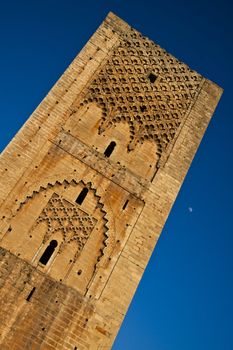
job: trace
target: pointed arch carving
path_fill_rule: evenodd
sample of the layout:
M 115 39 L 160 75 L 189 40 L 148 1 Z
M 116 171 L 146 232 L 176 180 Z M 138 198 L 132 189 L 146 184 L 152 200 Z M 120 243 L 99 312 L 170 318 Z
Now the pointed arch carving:
M 132 28 L 131 33 L 126 34 L 119 31 L 118 33 L 120 37 L 119 44 L 113 49 L 112 54 L 105 63 L 86 89 L 84 97 L 82 101 L 78 103 L 78 107 L 93 103 L 97 104 L 102 110 L 102 115 L 101 122 L 98 128 L 100 135 L 107 129 L 121 122 L 128 124 L 130 129 L 130 140 L 128 144 L 128 151 L 133 151 L 138 143 L 143 143 L 148 140 L 157 144 L 157 155 L 159 159 L 163 154 L 169 151 L 168 145 L 172 144 L 189 111 L 196 99 L 203 83 L 202 77 L 183 63 L 179 61 L 156 44 Z
M 76 242 L 77 246 L 77 251 L 73 259 L 73 263 L 76 261 L 91 233 L 97 221 L 95 217 L 84 211 L 75 201 L 72 203 L 57 193 L 56 194 L 56 189 L 62 187 L 68 187 L 69 185 L 86 187 L 94 196 L 96 200 L 96 206 L 101 214 L 102 228 L 102 236 L 103 234 L 102 244 L 97 255 L 94 270 L 96 270 L 102 259 L 108 246 L 114 246 L 114 230 L 112 233 L 110 238 L 109 225 L 113 227 L 112 220 L 107 212 L 112 210 L 108 207 L 108 211 L 101 200 L 102 189 L 97 190 L 91 182 L 86 182 L 72 178 L 67 179 L 45 182 L 39 186 L 31 185 L 30 188 L 35 187 L 29 193 L 18 201 L 18 205 L 12 216 L 12 218 L 16 217 L 23 207 L 41 193 L 46 194 L 48 190 L 52 190 L 52 194 L 46 204 L 45 207 L 41 208 L 41 213 L 36 220 L 31 230 L 33 230 L 38 224 L 43 223 L 47 226 L 47 229 L 43 239 L 43 245 L 50 239 L 52 239 L 54 233 L 59 232 L 63 238 L 59 248 L 59 253 L 61 253 L 66 245 L 72 242 Z

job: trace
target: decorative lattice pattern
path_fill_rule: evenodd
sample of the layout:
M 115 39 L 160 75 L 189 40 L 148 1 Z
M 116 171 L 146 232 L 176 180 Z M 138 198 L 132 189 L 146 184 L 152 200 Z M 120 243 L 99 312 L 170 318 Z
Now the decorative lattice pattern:
M 74 205 L 66 200 L 60 196 L 54 193 L 38 218 L 36 223 L 46 222 L 47 226 L 47 230 L 46 234 L 44 238 L 44 243 L 56 232 L 62 233 L 63 237 L 63 242 L 60 248 L 61 251 L 64 246 L 64 244 L 68 244 L 72 241 L 76 241 L 78 248 L 78 253 L 82 250 L 89 236 L 94 227 L 97 220 L 88 214 L 83 211 L 76 205 Z
M 193 71 L 186 65 L 180 62 L 157 45 L 137 32 L 132 30 L 131 34 L 125 34 L 121 41 L 120 45 L 114 50 L 112 55 L 88 88 L 83 104 L 94 102 L 98 104 L 103 110 L 103 115 L 99 131 L 101 133 L 108 128 L 120 122 L 128 123 L 130 131 L 130 138 L 128 146 L 128 151 L 133 150 L 138 142 L 142 143 L 146 140 L 154 140 L 157 144 L 158 152 L 159 156 L 167 147 L 169 143 L 175 136 L 177 130 L 185 117 L 190 106 L 194 102 L 199 90 L 202 79 L 200 75 Z

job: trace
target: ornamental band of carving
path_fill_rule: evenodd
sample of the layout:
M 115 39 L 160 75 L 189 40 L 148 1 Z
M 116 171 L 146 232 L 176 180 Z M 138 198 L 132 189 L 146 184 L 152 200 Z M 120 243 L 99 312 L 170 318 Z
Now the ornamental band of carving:
M 48 228 L 45 236 L 43 242 L 44 243 L 52 237 L 53 233 L 57 232 L 61 232 L 63 236 L 63 241 L 59 249 L 60 253 L 65 244 L 68 244 L 72 241 L 76 241 L 77 245 L 77 256 L 81 251 L 85 244 L 97 220 L 87 213 L 80 209 L 76 206 L 55 193 L 54 193 L 50 199 L 47 205 L 43 210 L 37 221 L 38 224 L 42 222 L 46 222 Z
M 189 110 L 196 99 L 201 87 L 202 81 L 202 77 L 183 63 L 180 62 L 150 40 L 134 30 L 131 30 L 130 34 L 123 35 L 119 44 L 113 51 L 104 66 L 91 83 L 86 92 L 85 98 L 81 105 L 94 102 L 103 109 L 103 114 L 101 124 L 99 128 L 99 133 L 103 133 L 108 128 L 120 122 L 128 123 L 130 130 L 130 141 L 128 145 L 128 151 L 134 150 L 137 144 L 149 140 L 156 142 L 159 156 L 167 149 L 168 144 L 172 141 L 176 134 L 178 128 L 185 118 Z

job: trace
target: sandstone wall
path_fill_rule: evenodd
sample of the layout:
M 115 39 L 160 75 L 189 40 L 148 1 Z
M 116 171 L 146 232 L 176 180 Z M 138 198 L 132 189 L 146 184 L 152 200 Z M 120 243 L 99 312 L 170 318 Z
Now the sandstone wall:
M 0 160 L 0 284 L 1 311 L 0 320 L 0 348 L 4 350 L 61 349 L 80 349 L 107 350 L 111 347 L 182 183 L 222 92 L 217 85 L 204 78 L 132 28 L 111 12 L 103 23 L 1 155 Z

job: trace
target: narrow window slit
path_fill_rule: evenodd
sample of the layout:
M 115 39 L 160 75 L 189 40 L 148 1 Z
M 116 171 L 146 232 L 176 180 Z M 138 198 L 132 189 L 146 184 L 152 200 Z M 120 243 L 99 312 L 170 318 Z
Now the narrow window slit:
M 80 193 L 76 200 L 76 203 L 80 205 L 82 204 L 88 192 L 88 189 L 87 188 L 83 188 Z
M 34 286 L 28 295 L 26 299 L 26 301 L 28 301 L 29 302 L 31 298 L 34 293 L 36 288 Z
M 155 74 L 151 73 L 150 73 L 148 77 L 151 83 L 154 83 L 155 82 L 157 78 Z
M 56 247 L 57 247 L 58 244 L 56 240 L 52 240 L 45 250 L 41 257 L 39 261 L 41 264 L 46 265 L 50 259 L 54 252 Z
M 107 147 L 104 152 L 104 155 L 109 158 L 114 150 L 116 146 L 116 142 L 112 141 L 111 141 L 109 145 Z
M 124 210 L 125 210 L 129 202 L 129 200 L 127 199 L 124 204 L 122 208 Z

